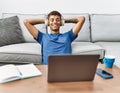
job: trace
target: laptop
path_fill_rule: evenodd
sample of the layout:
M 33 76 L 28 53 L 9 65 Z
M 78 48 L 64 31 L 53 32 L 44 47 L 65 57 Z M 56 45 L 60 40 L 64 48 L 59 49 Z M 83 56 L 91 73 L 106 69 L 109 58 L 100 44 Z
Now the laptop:
M 98 63 L 100 55 L 50 55 L 48 58 L 48 73 L 47 78 L 48 82 L 67 82 L 72 81 L 70 82 L 75 81 L 90 81 L 94 80 L 94 75 L 95 77 L 96 70 Z

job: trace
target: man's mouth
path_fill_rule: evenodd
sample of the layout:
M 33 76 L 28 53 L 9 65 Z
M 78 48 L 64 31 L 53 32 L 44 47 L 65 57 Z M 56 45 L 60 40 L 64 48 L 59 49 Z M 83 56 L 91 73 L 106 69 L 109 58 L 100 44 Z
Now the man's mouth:
M 55 25 L 53 25 L 54 28 L 55 26 L 55 28 L 59 26 Z

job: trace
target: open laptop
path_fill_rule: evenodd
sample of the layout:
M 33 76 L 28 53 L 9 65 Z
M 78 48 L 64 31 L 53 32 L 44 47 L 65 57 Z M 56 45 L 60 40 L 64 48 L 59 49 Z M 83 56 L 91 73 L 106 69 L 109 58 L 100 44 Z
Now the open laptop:
M 48 77 L 48 82 L 61 82 L 76 81 L 90 81 L 94 80 L 94 78 L 95 74 L 99 59 L 100 55 L 50 55 L 48 59 L 48 72 L 47 79 Z

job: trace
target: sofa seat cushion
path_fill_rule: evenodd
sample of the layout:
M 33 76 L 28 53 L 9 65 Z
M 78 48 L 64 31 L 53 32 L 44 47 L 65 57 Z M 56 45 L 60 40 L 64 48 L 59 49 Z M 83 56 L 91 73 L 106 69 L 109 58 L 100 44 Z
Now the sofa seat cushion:
M 119 67 L 120 69 L 120 42 L 96 42 L 97 45 L 99 45 L 105 49 L 105 55 L 111 55 L 115 56 L 116 60 L 115 58 L 115 65 Z
M 104 56 L 104 49 L 101 47 L 93 43 L 89 42 L 73 42 L 72 45 L 72 53 L 75 54 L 99 54 L 100 55 L 100 59 L 102 59 Z
M 40 57 L 41 53 L 41 46 L 37 43 L 18 43 L 20 44 L 9 45 L 1 47 L 0 48 L 0 62 L 3 63 L 1 62 L 6 63 L 28 63 L 41 64 L 41 55 Z

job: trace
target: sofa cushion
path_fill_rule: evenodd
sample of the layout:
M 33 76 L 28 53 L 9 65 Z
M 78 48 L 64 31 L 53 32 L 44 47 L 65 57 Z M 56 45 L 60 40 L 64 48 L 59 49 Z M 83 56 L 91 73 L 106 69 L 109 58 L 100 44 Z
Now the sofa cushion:
M 115 65 L 119 67 L 120 69 L 120 58 L 119 54 L 120 56 L 119 50 L 120 52 L 120 42 L 98 42 L 94 43 L 100 46 L 105 49 L 105 55 L 111 55 L 115 56 Z
M 23 22 L 25 20 L 23 19 L 32 18 L 43 18 L 46 16 L 43 14 L 26 14 L 12 13 L 3 13 L 2 16 L 4 18 L 16 15 L 18 16 L 20 25 L 22 30 L 23 35 L 26 42 L 36 42 L 36 40 L 34 40 L 34 39 L 25 26 Z M 40 24 L 35 26 L 37 27 L 37 28 L 44 33 L 46 33 L 46 28 L 45 24 Z
M 14 17 L 11 17 L 0 19 L 0 46 L 9 45 L 10 44 L 23 43 L 24 41 L 24 40 L 21 29 L 19 24 L 19 20 L 17 16 L 12 16 Z
M 105 41 L 107 42 L 108 41 L 114 41 L 112 42 L 117 41 L 115 42 L 120 41 L 120 15 L 116 14 L 92 14 L 91 17 L 91 37 L 93 42 L 102 41 L 100 42 Z
M 21 43 L 19 44 L 8 45 L 6 46 L 0 47 L 0 63 L 5 63 L 3 64 L 8 63 L 17 63 L 15 64 L 20 63 L 28 63 L 41 64 L 41 46 L 37 43 Z
M 104 56 L 104 49 L 98 45 L 94 44 L 95 43 L 85 42 L 73 42 L 72 45 L 72 54 L 99 54 L 100 56 L 100 58 L 101 60 Z
M 78 35 L 78 36 L 75 41 L 79 41 L 77 42 L 82 41 L 82 42 L 86 41 L 84 42 L 90 41 L 90 27 L 89 14 L 63 14 L 63 18 L 72 18 L 70 17 L 74 18 L 73 17 L 85 16 L 85 22 L 81 30 Z M 60 31 L 62 33 L 66 32 L 71 29 L 74 25 L 73 23 L 65 23 L 64 26 L 61 26 Z M 50 28 L 48 28 L 48 33 L 50 33 Z

